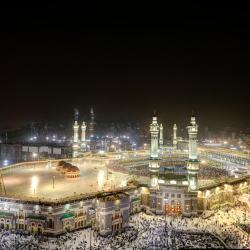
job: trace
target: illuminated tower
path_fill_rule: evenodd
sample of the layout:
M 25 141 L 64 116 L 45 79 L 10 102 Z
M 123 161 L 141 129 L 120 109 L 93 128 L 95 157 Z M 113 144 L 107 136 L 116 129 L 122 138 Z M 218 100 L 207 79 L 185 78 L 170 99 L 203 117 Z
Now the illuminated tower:
M 79 127 L 77 120 L 75 120 L 75 122 L 73 126 L 73 134 L 74 132 L 73 137 L 73 157 L 77 157 L 79 153 L 79 141 L 78 137 Z
M 154 114 L 151 125 L 150 124 L 151 141 L 151 145 L 150 158 L 153 159 L 158 159 L 158 140 L 159 130 L 159 126 L 157 122 L 157 118 L 155 114 Z
M 95 118 L 93 107 L 91 107 L 90 112 L 90 118 L 89 129 L 89 133 L 90 137 L 94 135 L 95 120 L 94 122 Z
M 177 149 L 177 126 L 178 125 L 174 124 L 173 129 L 173 145 L 174 149 Z
M 160 127 L 160 132 L 159 139 L 159 143 L 160 149 L 163 145 L 163 126 L 161 122 Z
M 195 117 L 192 115 L 190 123 L 187 127 L 189 136 L 189 155 L 187 168 L 188 172 L 189 182 L 189 187 L 191 191 L 197 191 L 198 185 L 197 180 L 197 176 L 199 169 L 199 163 L 197 155 L 197 142 L 198 126 L 195 120 Z
M 81 128 L 81 147 L 82 151 L 85 151 L 86 149 L 86 127 L 87 127 L 84 121 L 83 122 Z

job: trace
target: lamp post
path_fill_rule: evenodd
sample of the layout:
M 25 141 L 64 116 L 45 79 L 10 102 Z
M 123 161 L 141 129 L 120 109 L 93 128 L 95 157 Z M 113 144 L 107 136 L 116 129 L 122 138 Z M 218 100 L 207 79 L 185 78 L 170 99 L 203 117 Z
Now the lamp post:
M 53 190 L 55 187 L 55 176 L 53 176 Z
M 33 158 L 33 162 L 34 160 L 35 161 L 35 160 L 38 155 L 36 152 L 33 152 L 32 156 Z M 35 162 L 34 162 L 33 166 L 34 169 L 35 167 Z

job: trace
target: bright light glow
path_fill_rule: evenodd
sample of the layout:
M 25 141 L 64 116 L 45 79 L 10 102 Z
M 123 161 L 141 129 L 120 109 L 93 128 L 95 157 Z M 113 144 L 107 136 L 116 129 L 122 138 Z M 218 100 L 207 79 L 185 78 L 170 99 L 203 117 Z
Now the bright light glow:
M 237 148 L 235 147 L 230 147 L 231 150 L 237 150 Z
M 98 188 L 102 188 L 104 184 L 105 175 L 105 171 L 104 170 L 100 170 L 98 173 L 98 181 L 97 179 L 98 183 Z
M 176 184 L 176 181 L 175 180 L 171 180 L 170 183 L 171 184 Z
M 38 154 L 34 152 L 32 155 L 34 159 L 35 158 L 36 158 Z
M 207 162 L 204 160 L 202 160 L 201 163 L 204 164 Z
M 226 145 L 229 143 L 226 141 L 224 141 L 223 144 Z
M 120 187 L 126 187 L 127 185 L 127 181 L 125 180 L 123 180 L 120 185 Z
M 98 154 L 99 153 L 100 154 L 104 154 L 106 152 L 103 150 L 99 150 Z
M 31 182 L 31 186 L 32 190 L 33 190 L 37 189 L 39 181 L 39 178 L 36 176 L 32 176 Z
M 3 165 L 6 166 L 10 163 L 9 162 L 8 160 L 4 160 Z
M 210 190 L 207 190 L 205 194 L 205 196 L 207 199 L 210 195 Z
M 158 178 L 157 177 L 153 177 L 152 179 L 151 177 L 151 186 L 154 187 L 158 185 Z

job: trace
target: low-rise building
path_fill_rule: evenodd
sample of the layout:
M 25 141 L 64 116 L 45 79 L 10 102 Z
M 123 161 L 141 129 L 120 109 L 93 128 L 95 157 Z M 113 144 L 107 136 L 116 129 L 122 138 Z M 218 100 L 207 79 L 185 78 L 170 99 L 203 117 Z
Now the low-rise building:
M 97 197 L 96 206 L 96 227 L 99 232 L 100 235 L 105 235 L 119 231 L 128 226 L 129 218 L 130 202 L 129 195 L 124 193 L 118 193 L 116 194 L 110 194 L 99 197 Z

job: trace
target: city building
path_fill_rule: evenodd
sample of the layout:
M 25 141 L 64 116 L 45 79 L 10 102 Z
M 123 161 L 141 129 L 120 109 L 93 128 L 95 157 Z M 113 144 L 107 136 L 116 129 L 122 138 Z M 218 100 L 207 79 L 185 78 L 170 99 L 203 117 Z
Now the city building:
M 96 206 L 96 227 L 100 235 L 105 235 L 116 232 L 116 231 L 120 231 L 126 227 L 128 226 L 129 218 L 130 206 L 130 202 L 129 195 L 124 193 L 115 193 L 117 194 L 112 194 L 104 195 L 100 197 L 97 197 Z

